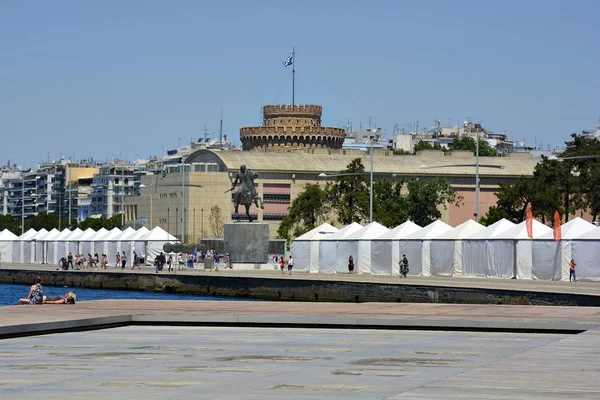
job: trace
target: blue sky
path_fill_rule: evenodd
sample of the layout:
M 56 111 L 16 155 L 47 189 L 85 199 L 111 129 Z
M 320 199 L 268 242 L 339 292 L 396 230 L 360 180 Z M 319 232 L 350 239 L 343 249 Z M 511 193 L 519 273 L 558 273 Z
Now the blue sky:
M 281 65 L 295 45 L 297 53 L 296 103 L 323 104 L 323 123 L 332 127 L 351 119 L 354 127 L 367 127 L 369 117 L 390 135 L 395 124 L 432 126 L 437 118 L 446 126 L 470 118 L 497 132 L 505 132 L 515 139 L 550 146 L 562 145 L 570 133 L 596 127 L 600 113 L 600 51 L 598 23 L 600 1 L 567 1 L 351 1 L 157 1 L 147 0 L 31 1 L 0 1 L 0 164 L 9 160 L 30 168 L 41 160 L 61 157 L 106 159 L 148 157 L 202 136 L 206 125 L 209 133 L 218 134 L 220 111 L 223 107 L 225 133 L 239 143 L 239 127 L 259 125 L 261 105 L 291 103 L 291 69 Z

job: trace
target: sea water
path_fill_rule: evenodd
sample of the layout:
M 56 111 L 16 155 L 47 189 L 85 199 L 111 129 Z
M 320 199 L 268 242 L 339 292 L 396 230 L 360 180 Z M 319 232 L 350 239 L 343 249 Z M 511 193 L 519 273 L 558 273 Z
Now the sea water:
M 77 302 L 82 301 L 116 299 L 147 300 L 212 300 L 221 301 L 225 300 L 232 301 L 255 301 L 255 300 L 224 297 L 206 296 L 179 294 L 172 294 L 148 292 L 113 290 L 75 288 L 68 286 L 59 287 L 43 285 L 45 296 L 61 296 L 72 290 L 77 295 Z M 27 298 L 31 285 L 7 284 L 0 284 L 0 306 L 16 305 L 20 298 Z

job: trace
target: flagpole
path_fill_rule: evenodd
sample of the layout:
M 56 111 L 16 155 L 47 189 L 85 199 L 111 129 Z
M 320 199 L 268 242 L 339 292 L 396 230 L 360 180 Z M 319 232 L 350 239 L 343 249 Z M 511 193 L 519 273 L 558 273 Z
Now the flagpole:
M 295 102 L 295 45 L 293 48 L 292 59 L 293 73 L 292 92 L 292 106 L 294 106 Z

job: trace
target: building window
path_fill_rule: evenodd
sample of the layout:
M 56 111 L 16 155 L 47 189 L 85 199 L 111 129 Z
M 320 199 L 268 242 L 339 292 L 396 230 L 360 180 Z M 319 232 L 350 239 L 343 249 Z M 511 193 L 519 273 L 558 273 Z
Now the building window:
M 231 214 L 231 218 L 234 222 L 236 219 L 236 218 L 245 219 L 247 218 L 245 212 L 239 212 L 241 213 L 237 215 L 234 213 Z M 258 220 L 258 216 L 257 214 L 253 214 L 251 213 L 250 215 L 254 221 Z
M 286 215 L 284 214 L 264 214 L 263 216 L 263 220 L 266 221 L 280 221 L 284 219 Z
M 266 202 L 285 202 L 289 203 L 290 201 L 290 194 L 275 194 L 272 193 L 268 194 L 264 194 L 263 197 L 263 201 Z

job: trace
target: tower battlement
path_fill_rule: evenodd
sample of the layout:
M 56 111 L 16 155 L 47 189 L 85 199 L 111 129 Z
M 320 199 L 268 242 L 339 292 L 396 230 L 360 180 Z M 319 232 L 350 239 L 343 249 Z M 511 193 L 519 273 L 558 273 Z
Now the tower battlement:
M 244 150 L 263 151 L 284 151 L 296 148 L 330 148 L 334 149 L 341 148 L 345 136 L 344 129 L 321 126 L 322 107 L 318 105 L 264 105 L 263 110 L 263 127 L 244 127 L 240 129 L 240 137 Z

